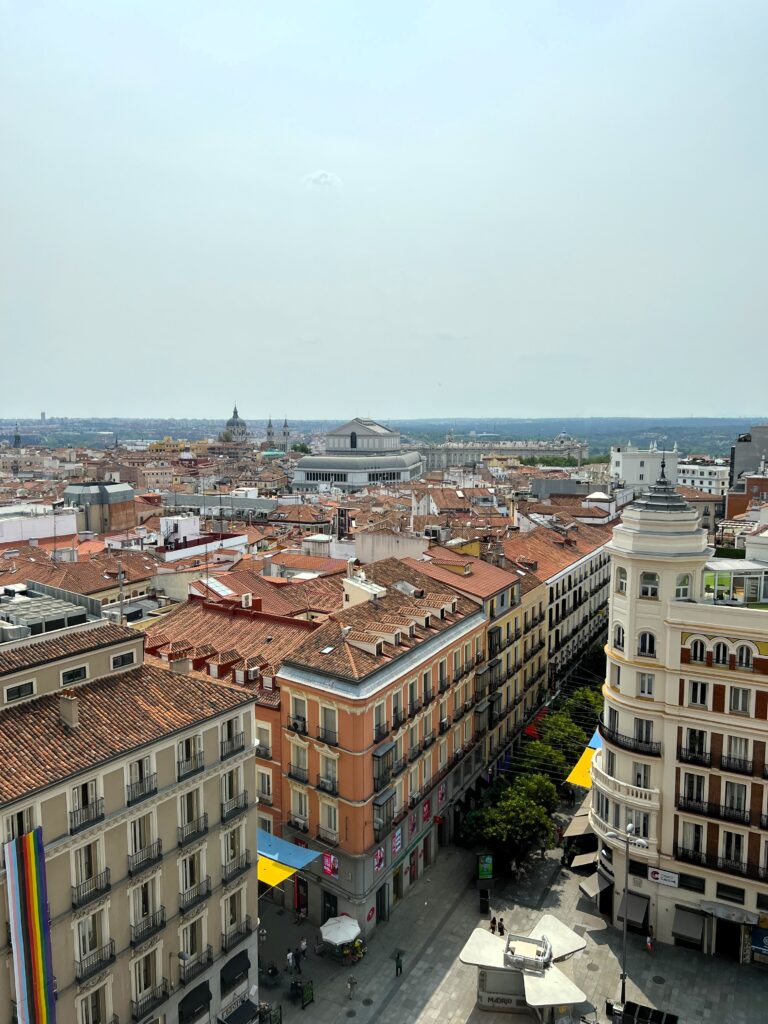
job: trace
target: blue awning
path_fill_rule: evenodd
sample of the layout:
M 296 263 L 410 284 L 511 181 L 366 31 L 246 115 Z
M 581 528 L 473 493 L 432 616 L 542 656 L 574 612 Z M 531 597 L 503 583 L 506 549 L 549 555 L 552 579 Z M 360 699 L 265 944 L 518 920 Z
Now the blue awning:
M 317 851 L 302 847 L 277 837 L 261 829 L 257 829 L 257 847 L 258 855 L 271 859 L 285 866 L 300 870 L 321 855 L 321 851 Z
M 602 749 L 602 739 L 597 729 L 596 729 L 590 741 L 589 740 L 588 748 L 595 750 Z

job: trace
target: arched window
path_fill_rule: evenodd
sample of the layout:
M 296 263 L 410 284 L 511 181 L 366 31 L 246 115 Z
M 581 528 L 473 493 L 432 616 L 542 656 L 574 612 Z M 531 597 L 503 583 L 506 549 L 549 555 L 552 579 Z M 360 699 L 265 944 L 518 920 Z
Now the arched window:
M 357 449 L 357 435 L 355 430 L 350 433 L 350 449 Z
M 701 640 L 694 640 L 691 646 L 691 661 L 704 663 L 706 655 L 705 643 Z
M 736 663 L 738 668 L 741 669 L 751 670 L 753 667 L 753 653 L 750 647 L 746 645 L 740 645 L 737 650 Z
M 619 567 L 616 571 L 616 579 L 615 588 L 617 593 L 625 594 L 627 590 L 627 573 L 626 569 Z
M 640 596 L 644 598 L 658 599 L 659 578 L 658 574 L 650 572 L 642 572 L 641 577 Z
M 617 623 L 614 629 L 614 647 L 620 650 L 624 650 L 625 634 L 624 627 Z
M 677 577 L 676 588 L 676 599 L 681 600 L 690 598 L 691 577 L 690 574 L 682 574 Z
M 652 657 L 656 657 L 656 638 L 651 632 L 643 632 L 639 634 L 638 651 L 639 656 Z
M 714 645 L 713 652 L 713 663 L 722 666 L 728 664 L 728 648 L 726 644 L 722 642 L 719 642 Z

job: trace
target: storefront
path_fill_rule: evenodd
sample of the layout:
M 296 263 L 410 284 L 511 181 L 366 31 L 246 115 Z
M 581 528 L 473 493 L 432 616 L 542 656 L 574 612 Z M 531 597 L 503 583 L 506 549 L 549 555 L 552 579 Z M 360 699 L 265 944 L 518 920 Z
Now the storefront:
M 616 917 L 617 921 L 623 923 L 626 912 L 628 930 L 636 932 L 644 935 L 648 934 L 650 900 L 648 896 L 630 891 L 622 894 Z

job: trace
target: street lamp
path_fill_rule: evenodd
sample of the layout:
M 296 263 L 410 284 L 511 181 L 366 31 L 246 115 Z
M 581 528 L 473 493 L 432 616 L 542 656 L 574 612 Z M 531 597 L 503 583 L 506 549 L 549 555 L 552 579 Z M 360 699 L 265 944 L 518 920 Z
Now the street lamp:
M 627 935 L 628 905 L 629 853 L 630 841 L 635 846 L 642 848 L 648 848 L 648 843 L 640 837 L 634 837 L 634 823 L 628 822 L 623 838 L 619 832 L 611 831 L 605 833 L 605 838 L 612 841 L 624 839 L 625 845 L 625 872 L 622 959 L 621 986 L 621 995 L 620 1000 L 623 1007 L 626 996 L 627 962 Z
M 189 953 L 183 950 L 182 950 L 177 953 L 173 951 L 169 951 L 169 982 L 171 990 L 173 990 L 172 971 L 172 959 L 175 955 L 179 961 L 181 965 L 192 959 Z

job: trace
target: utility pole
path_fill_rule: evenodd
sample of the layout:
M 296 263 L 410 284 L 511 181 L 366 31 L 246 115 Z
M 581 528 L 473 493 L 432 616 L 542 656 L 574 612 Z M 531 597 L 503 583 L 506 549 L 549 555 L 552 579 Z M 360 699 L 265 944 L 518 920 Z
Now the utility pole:
M 118 560 L 118 572 L 119 594 L 119 623 L 122 627 L 124 623 L 124 576 L 122 560 Z

